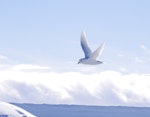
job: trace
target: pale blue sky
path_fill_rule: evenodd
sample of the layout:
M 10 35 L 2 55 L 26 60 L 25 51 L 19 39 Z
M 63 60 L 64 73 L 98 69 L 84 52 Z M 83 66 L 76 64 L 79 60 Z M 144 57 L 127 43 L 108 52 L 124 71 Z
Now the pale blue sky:
M 74 68 L 78 69 L 80 67 L 84 69 L 84 65 L 77 65 L 78 59 L 82 58 L 84 55 L 80 46 L 80 35 L 83 30 L 86 32 L 88 41 L 92 49 L 96 48 L 103 42 L 107 43 L 106 44 L 104 51 L 100 59 L 106 62 L 106 64 L 99 66 L 95 66 L 94 70 L 100 69 L 101 70 L 114 70 L 126 72 L 149 73 L 150 59 L 150 46 L 149 48 L 150 41 L 149 37 L 150 37 L 150 0 L 126 0 L 122 1 L 118 0 L 89 0 L 75 1 L 63 0 L 61 1 L 57 0 L 53 1 L 47 0 L 28 0 L 24 1 L 14 0 L 8 0 L 6 1 L 0 1 L 0 47 L 0 54 L 7 57 L 7 60 L 1 60 L 1 63 L 10 64 L 35 64 L 44 65 L 52 67 L 54 71 L 74 71 Z

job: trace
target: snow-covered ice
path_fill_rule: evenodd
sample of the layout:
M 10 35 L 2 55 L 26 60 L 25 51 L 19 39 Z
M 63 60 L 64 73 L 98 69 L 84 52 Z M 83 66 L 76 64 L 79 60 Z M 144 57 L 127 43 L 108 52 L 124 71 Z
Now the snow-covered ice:
M 20 108 L 14 105 L 4 102 L 0 102 L 0 117 L 37 117 L 33 115 L 23 109 Z

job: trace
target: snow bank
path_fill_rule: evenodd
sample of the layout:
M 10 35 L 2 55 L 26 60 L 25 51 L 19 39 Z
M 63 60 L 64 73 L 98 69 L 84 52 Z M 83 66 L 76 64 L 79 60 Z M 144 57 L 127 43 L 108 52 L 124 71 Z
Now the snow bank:
M 37 117 L 24 110 L 18 107 L 8 103 L 2 102 L 0 102 L 0 117 Z

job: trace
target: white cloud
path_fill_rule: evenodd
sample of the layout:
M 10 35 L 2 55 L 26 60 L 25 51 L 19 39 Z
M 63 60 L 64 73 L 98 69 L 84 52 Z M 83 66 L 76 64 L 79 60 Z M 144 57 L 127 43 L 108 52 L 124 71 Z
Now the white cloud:
M 9 59 L 6 57 L 8 56 L 1 55 L 0 54 L 0 59 L 3 60 Z
M 5 64 L 0 64 L 0 68 L 6 68 L 10 66 L 11 65 Z
M 140 47 L 144 52 L 146 54 L 150 54 L 150 49 L 145 46 L 147 45 L 142 45 L 144 44 L 140 45 Z
M 121 53 L 118 53 L 118 57 L 124 57 L 125 55 Z
M 140 44 L 140 48 L 143 50 L 147 50 L 147 47 L 146 46 L 142 44 L 141 46 Z
M 13 69 L 16 70 L 46 70 L 51 68 L 49 67 L 41 66 L 37 65 L 27 64 L 20 64 L 13 66 Z
M 146 61 L 138 57 L 135 57 L 134 60 L 135 63 L 140 64 L 147 62 Z
M 120 67 L 120 71 L 123 73 L 129 72 L 128 71 L 128 69 L 124 67 Z
M 56 73 L 54 72 L 38 72 L 40 71 L 29 72 L 11 69 L 5 70 L 0 70 L 0 101 L 15 102 L 37 103 L 66 104 L 75 104 L 98 105 L 115 105 L 138 106 L 150 106 L 150 93 L 149 95 L 150 87 L 150 75 L 146 75 L 130 74 L 123 75 L 122 73 L 114 71 L 103 71 L 99 73 L 84 74 L 77 72 Z
M 150 62 L 150 58 L 147 58 L 147 61 Z

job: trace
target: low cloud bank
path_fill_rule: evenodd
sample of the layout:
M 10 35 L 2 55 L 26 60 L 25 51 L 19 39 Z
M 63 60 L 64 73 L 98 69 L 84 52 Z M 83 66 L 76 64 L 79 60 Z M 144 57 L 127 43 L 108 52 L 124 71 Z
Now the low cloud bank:
M 77 72 L 73 72 L 57 73 L 48 71 L 44 72 L 37 71 L 33 70 L 29 71 L 25 71 L 17 69 L 10 69 L 0 70 L 0 100 L 3 101 L 10 102 L 33 103 L 38 103 L 61 104 L 72 104 L 95 105 L 112 105 L 116 106 L 120 105 L 125 106 L 150 106 L 150 74 L 141 74 L 143 75 L 135 74 L 123 74 L 119 72 L 113 71 L 103 71 L 99 73 L 84 74 Z

